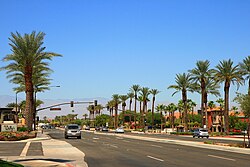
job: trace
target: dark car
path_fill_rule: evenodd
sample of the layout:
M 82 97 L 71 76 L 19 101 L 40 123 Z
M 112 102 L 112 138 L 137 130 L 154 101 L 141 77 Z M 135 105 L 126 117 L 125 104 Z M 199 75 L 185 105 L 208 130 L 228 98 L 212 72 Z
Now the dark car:
M 68 124 L 65 128 L 65 138 L 67 139 L 69 137 L 78 137 L 76 138 L 81 139 L 81 134 L 80 127 L 76 124 Z

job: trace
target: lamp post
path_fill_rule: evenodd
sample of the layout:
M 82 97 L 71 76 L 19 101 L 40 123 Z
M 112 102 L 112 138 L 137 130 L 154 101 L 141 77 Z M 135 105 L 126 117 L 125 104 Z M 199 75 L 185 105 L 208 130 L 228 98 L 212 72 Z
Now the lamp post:
M 39 88 L 36 84 L 35 86 L 35 90 L 34 103 L 34 109 L 33 118 L 34 126 L 34 130 L 36 130 L 36 100 L 37 102 L 36 98 L 36 94 L 38 91 Z M 50 87 L 60 87 L 60 85 L 55 85 L 57 86 L 47 86 Z

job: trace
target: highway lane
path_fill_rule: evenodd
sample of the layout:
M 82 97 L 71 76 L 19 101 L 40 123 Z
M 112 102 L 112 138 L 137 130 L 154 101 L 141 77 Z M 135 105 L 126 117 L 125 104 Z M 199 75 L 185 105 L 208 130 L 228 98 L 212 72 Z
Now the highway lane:
M 195 167 L 202 166 L 236 166 L 249 166 L 250 162 L 249 155 L 213 150 L 178 145 L 166 143 L 151 142 L 134 139 L 123 138 L 122 136 L 104 135 L 83 132 L 82 138 L 81 140 L 75 139 L 67 139 L 66 141 L 79 149 L 86 154 L 85 160 L 90 167 L 99 166 L 104 167 L 109 166 L 134 167 L 147 167 L 156 166 L 160 167 L 167 166 L 191 166 Z M 63 131 L 51 131 L 50 133 L 51 137 L 62 140 L 66 140 L 63 137 Z

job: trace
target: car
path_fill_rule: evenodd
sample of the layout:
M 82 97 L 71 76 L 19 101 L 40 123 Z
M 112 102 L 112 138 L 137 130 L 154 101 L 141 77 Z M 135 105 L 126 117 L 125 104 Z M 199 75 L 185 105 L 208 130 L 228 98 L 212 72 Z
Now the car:
M 108 132 L 109 131 L 108 127 L 103 127 L 99 130 L 103 132 Z
M 121 127 L 120 127 L 116 129 L 115 132 L 116 133 L 124 133 L 124 129 Z
M 97 126 L 98 127 L 95 127 L 96 132 L 97 131 L 100 131 L 101 128 Z
M 86 125 L 85 130 L 90 130 L 90 128 L 91 127 L 87 126 Z
M 67 139 L 69 137 L 78 137 L 76 138 L 81 139 L 81 134 L 80 127 L 76 124 L 69 124 L 65 126 L 65 138 Z
M 193 137 L 194 139 L 197 135 L 198 138 L 202 137 L 203 138 L 204 137 L 209 138 L 209 134 L 207 129 L 199 128 L 197 129 L 195 129 L 193 133 Z

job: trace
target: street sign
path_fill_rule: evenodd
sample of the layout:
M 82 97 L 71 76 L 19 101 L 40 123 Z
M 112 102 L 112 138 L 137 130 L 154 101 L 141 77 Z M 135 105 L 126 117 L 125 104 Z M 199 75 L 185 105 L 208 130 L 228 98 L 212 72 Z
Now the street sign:
M 50 110 L 61 110 L 61 108 L 59 107 L 55 108 L 50 108 Z

